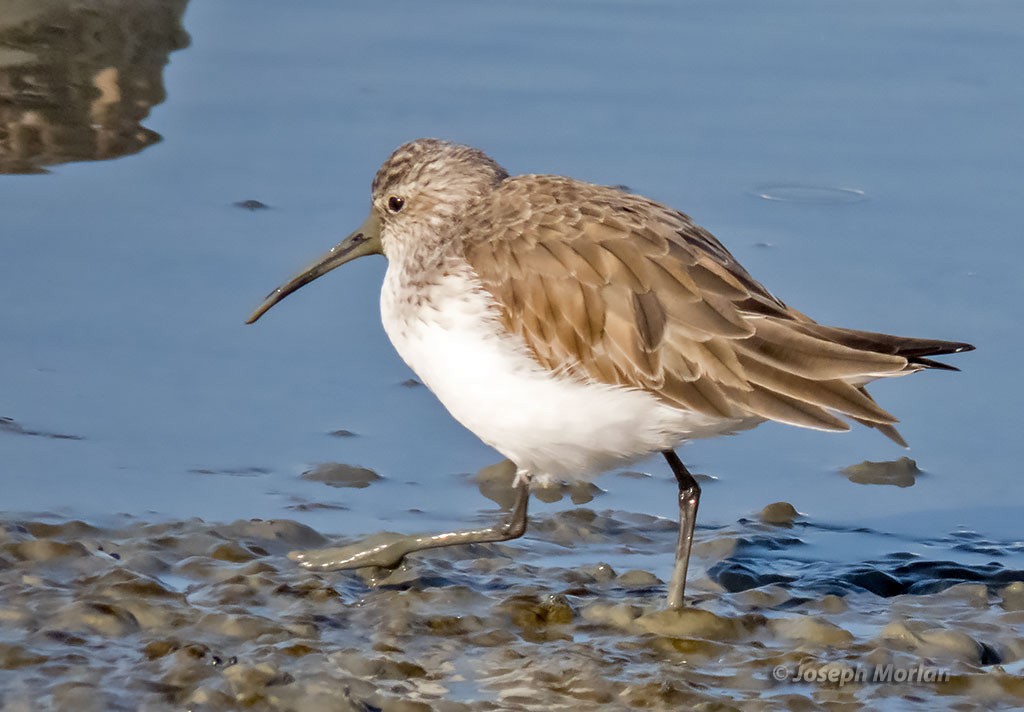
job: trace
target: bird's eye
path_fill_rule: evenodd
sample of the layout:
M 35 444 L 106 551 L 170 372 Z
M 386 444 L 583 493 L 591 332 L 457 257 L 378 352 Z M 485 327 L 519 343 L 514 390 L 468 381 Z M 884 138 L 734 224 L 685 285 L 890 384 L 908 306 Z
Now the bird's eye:
M 394 213 L 401 211 L 404 206 L 405 202 L 403 198 L 393 195 L 388 198 L 387 204 L 390 211 Z

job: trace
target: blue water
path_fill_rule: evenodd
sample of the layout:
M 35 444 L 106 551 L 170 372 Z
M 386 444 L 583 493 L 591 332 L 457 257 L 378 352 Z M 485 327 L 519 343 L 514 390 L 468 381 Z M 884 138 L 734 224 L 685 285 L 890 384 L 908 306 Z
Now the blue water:
M 0 175 L 3 246 L 0 273 L 0 413 L 28 430 L 81 436 L 79 441 L 0 431 L 0 504 L 6 512 L 45 512 L 96 520 L 125 511 L 146 518 L 198 516 L 213 519 L 294 517 L 336 534 L 423 529 L 469 521 L 493 506 L 460 477 L 500 458 L 453 421 L 426 389 L 399 385 L 412 375 L 393 352 L 379 324 L 377 296 L 384 260 L 364 259 L 301 291 L 250 328 L 242 323 L 265 293 L 362 222 L 373 172 L 395 146 L 417 136 L 439 136 L 482 147 L 513 172 L 552 172 L 629 188 L 684 210 L 719 237 L 752 272 L 784 300 L 824 323 L 975 343 L 978 351 L 954 359 L 963 373 L 927 373 L 874 386 L 876 398 L 902 419 L 909 454 L 869 430 L 835 436 L 769 424 L 749 433 L 685 447 L 683 460 L 718 479 L 705 487 L 701 523 L 728 524 L 776 500 L 790 501 L 813 521 L 863 525 L 899 535 L 942 537 L 963 527 L 1006 542 L 1020 540 L 1022 438 L 1019 434 L 1022 262 L 1020 209 L 1024 174 L 1024 5 L 1018 2 L 717 3 L 713 2 L 333 3 L 195 2 L 183 16 L 191 45 L 172 54 L 162 76 L 167 95 L 141 123 L 164 139 L 134 156 L 50 166 L 48 175 Z M 602 477 L 606 493 L 590 505 L 674 517 L 674 486 L 661 460 L 650 461 L 651 480 Z M 909 488 L 856 485 L 837 472 L 856 461 L 896 459 L 906 453 L 927 473 Z M 297 478 L 311 463 L 338 461 L 373 468 L 387 479 L 364 490 L 333 489 Z M 885 554 L 885 540 L 851 533 L 820 538 L 831 554 L 854 559 Z M 288 505 L 307 500 L 343 503 L 349 510 L 297 512 Z M 249 198 L 269 206 L 252 212 L 232 205 Z M 359 437 L 330 437 L 339 428 Z

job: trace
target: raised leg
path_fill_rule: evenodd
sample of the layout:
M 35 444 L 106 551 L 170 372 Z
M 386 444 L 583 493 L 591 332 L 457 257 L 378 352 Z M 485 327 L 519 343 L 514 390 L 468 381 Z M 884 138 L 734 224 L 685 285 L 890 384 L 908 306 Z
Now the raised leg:
M 524 534 L 527 526 L 527 508 L 529 497 L 529 487 L 527 482 L 516 484 L 517 498 L 512 513 L 507 519 L 493 526 L 481 529 L 441 533 L 430 535 L 392 535 L 383 540 L 373 544 L 362 542 L 343 547 L 293 552 L 288 556 L 304 567 L 320 571 L 329 571 L 369 567 L 395 568 L 407 554 L 434 548 L 463 544 L 499 542 L 518 538 Z
M 667 450 L 662 452 L 678 481 L 679 527 L 675 561 L 672 576 L 669 584 L 667 601 L 669 608 L 677 609 L 683 607 L 687 573 L 701 491 L 700 486 L 673 450 Z

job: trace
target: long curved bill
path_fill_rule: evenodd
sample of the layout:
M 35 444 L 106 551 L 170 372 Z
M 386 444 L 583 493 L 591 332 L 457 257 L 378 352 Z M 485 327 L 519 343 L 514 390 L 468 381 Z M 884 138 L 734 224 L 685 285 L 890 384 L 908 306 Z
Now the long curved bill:
M 262 315 L 287 296 L 321 276 L 348 262 L 367 255 L 383 253 L 380 235 L 380 219 L 373 211 L 359 228 L 291 280 L 275 289 L 249 317 L 245 323 L 251 324 L 257 321 Z

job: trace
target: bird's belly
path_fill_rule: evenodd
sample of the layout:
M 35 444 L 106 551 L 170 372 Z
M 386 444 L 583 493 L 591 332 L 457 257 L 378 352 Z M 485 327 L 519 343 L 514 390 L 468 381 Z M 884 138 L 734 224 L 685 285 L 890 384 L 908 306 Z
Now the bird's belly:
M 531 356 L 520 338 L 503 331 L 488 304 L 487 296 L 473 290 L 453 290 L 452 296 L 415 309 L 406 304 L 399 310 L 386 285 L 381 299 L 384 327 L 400 355 L 456 419 L 485 442 L 513 461 L 521 470 L 538 477 L 573 478 L 590 476 L 679 444 L 685 438 L 702 436 L 710 428 L 730 429 L 734 424 L 714 421 L 705 416 L 668 407 L 651 394 L 635 389 L 591 383 L 543 369 Z

